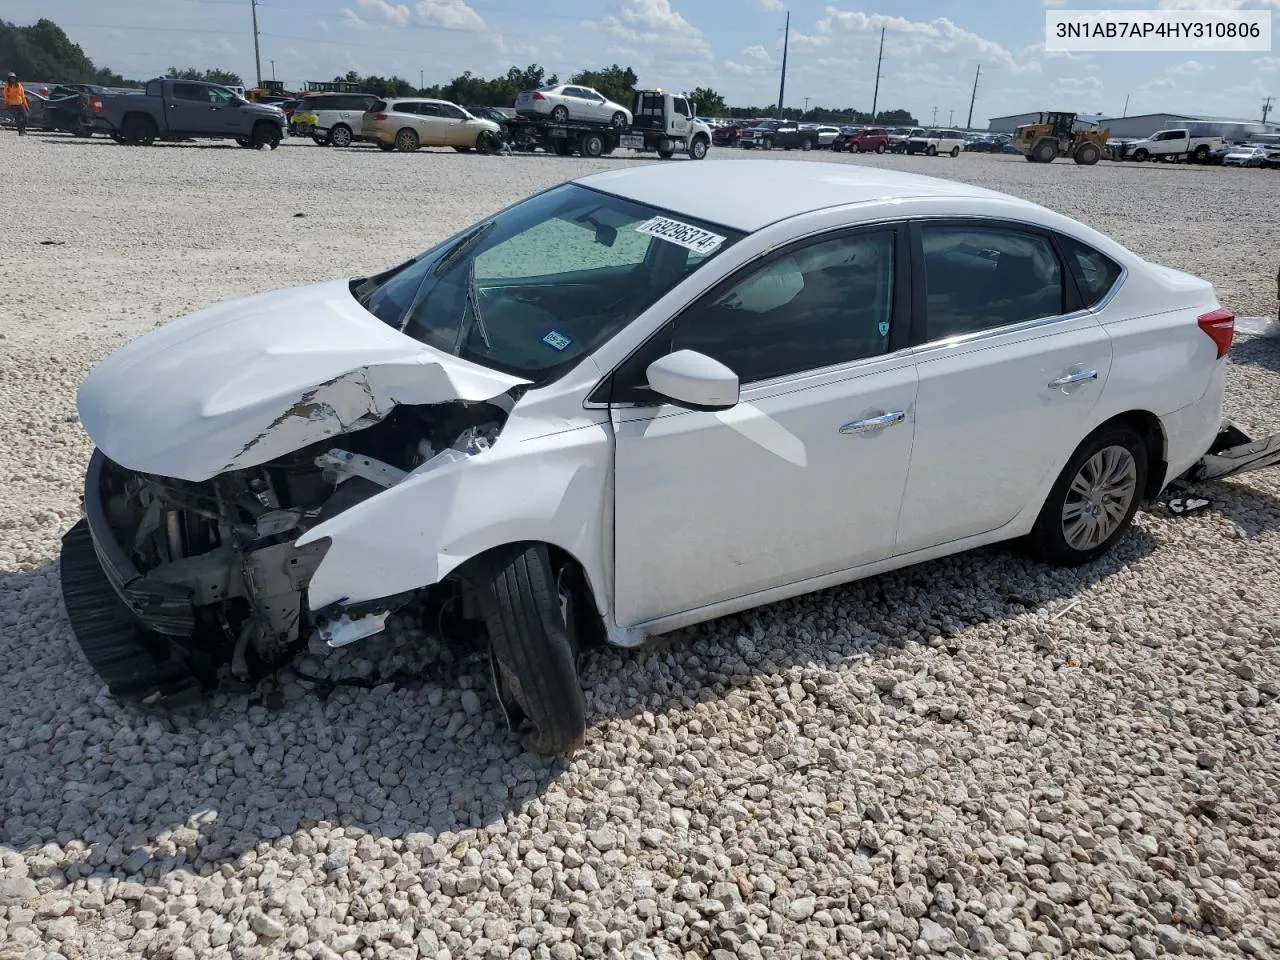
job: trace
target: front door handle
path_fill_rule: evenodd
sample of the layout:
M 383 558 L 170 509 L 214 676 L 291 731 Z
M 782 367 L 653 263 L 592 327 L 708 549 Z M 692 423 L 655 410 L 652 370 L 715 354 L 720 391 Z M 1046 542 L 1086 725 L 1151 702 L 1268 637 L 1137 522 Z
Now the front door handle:
M 1063 376 L 1048 383 L 1047 387 L 1050 389 L 1063 389 L 1070 386 L 1090 381 L 1094 381 L 1098 379 L 1098 372 L 1095 370 L 1085 370 Z
M 859 434 L 881 430 L 904 421 L 906 416 L 905 411 L 895 411 L 869 418 L 850 422 L 843 425 L 839 428 L 839 433 L 843 435 Z

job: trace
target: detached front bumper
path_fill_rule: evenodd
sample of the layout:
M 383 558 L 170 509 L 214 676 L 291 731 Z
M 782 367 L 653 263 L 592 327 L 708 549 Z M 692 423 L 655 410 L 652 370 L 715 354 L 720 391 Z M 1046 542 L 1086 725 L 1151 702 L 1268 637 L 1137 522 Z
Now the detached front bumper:
M 1210 450 L 1185 474 L 1185 479 L 1192 481 L 1203 481 L 1227 478 L 1280 464 L 1280 432 L 1257 440 L 1251 437 L 1231 421 L 1225 421 Z

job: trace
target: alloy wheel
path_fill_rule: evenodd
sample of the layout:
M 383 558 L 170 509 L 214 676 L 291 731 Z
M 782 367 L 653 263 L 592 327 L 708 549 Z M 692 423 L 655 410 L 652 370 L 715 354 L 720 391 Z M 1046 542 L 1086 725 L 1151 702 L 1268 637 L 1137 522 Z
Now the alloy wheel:
M 1138 469 L 1132 453 L 1124 446 L 1112 445 L 1099 450 L 1082 465 L 1068 488 L 1062 511 L 1063 535 L 1071 549 L 1085 551 L 1098 547 L 1114 534 L 1123 522 L 1137 493 Z

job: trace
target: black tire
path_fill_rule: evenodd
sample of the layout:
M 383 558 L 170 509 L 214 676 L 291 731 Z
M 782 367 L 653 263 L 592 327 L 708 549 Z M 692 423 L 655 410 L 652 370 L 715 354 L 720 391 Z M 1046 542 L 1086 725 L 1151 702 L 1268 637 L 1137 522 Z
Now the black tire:
M 813 147 L 813 142 L 807 138 L 802 141 L 801 148 L 804 152 L 810 151 Z
M 457 152 L 462 153 L 466 153 L 471 151 L 473 147 L 458 146 L 454 146 L 453 149 Z
M 252 139 L 254 146 L 260 149 L 267 147 L 274 151 L 279 145 L 281 140 L 281 131 L 277 125 L 264 121 L 255 125 L 252 132 Z
M 91 138 L 93 134 L 93 125 L 86 120 L 82 119 L 78 119 L 73 122 L 73 127 L 72 132 L 74 136 L 82 138 Z
M 886 151 L 886 147 L 884 143 L 878 143 L 876 149 L 876 154 L 882 154 Z
M 610 125 L 616 129 L 621 129 L 627 125 L 626 115 L 621 111 L 617 111 L 611 116 Z
M 344 124 L 339 124 L 331 128 L 328 139 L 331 145 L 342 148 L 349 147 L 354 141 L 354 134 L 350 127 Z
M 557 139 L 552 142 L 552 151 L 558 156 L 568 156 L 572 155 L 574 148 L 573 143 L 567 139 Z
M 936 145 L 930 144 L 926 147 L 926 155 L 932 157 L 936 156 L 938 151 Z
M 692 159 L 697 160 L 705 159 L 709 148 L 709 144 L 705 137 L 699 136 L 694 138 L 691 144 L 689 154 Z
M 1147 488 L 1148 452 L 1145 441 L 1138 431 L 1124 423 L 1100 428 L 1082 442 L 1065 466 L 1050 492 L 1029 538 L 1029 545 L 1036 556 L 1046 562 L 1061 566 L 1074 566 L 1089 562 L 1109 550 L 1128 528 Z M 1092 458 L 1111 448 L 1122 448 L 1132 460 L 1133 476 L 1133 490 L 1118 525 L 1100 542 L 1086 549 L 1079 549 L 1070 543 L 1065 532 L 1064 510 L 1072 493 L 1072 484 Z
M 255 148 L 256 146 L 250 138 L 236 138 L 236 143 L 243 148 Z
M 133 115 L 125 118 L 122 124 L 121 133 L 124 141 L 132 145 L 148 146 L 154 143 L 158 131 L 155 123 L 151 118 L 138 115 Z
M 674 151 L 670 150 L 661 150 L 661 149 L 657 151 L 660 159 L 665 160 L 670 160 L 674 155 Z
M 330 139 L 326 136 L 313 135 L 312 138 L 314 143 L 319 146 L 330 146 L 331 144 Z
M 603 136 L 598 133 L 586 133 L 580 138 L 578 146 L 579 151 L 584 158 L 597 158 L 603 155 L 605 147 L 605 142 Z
M 1039 142 L 1033 147 L 1032 154 L 1037 162 L 1046 163 L 1051 163 L 1055 158 L 1057 154 L 1057 149 L 1054 143 L 1046 139 Z
M 1084 142 L 1079 145 L 1076 150 L 1073 157 L 1074 162 L 1079 165 L 1093 165 L 1099 162 L 1101 155 L 1101 150 L 1097 145 L 1091 142 Z
M 959 146 L 953 147 L 949 154 L 951 158 L 957 158 L 961 152 Z
M 394 142 L 390 144 L 378 141 L 379 148 L 384 152 L 394 152 L 397 148 Z
M 1132 158 L 1134 162 L 1145 162 L 1151 154 L 1145 149 L 1139 149 L 1134 153 Z
M 773 138 L 765 138 L 762 143 L 763 150 L 772 150 L 774 145 Z
M 553 121 L 557 123 L 565 123 L 569 118 L 568 108 L 563 105 L 557 105 L 551 112 L 550 116 Z
M 411 128 L 403 128 L 397 132 L 395 139 L 395 149 L 401 152 L 413 152 L 419 149 L 420 145 L 420 139 L 416 131 Z
M 500 136 L 488 131 L 482 131 L 477 136 L 475 147 L 476 152 L 481 155 L 489 155 L 497 151 L 501 141 Z
M 1035 156 L 1029 154 L 1024 155 L 1024 160 L 1031 162 L 1037 162 Z
M 483 613 L 488 633 L 495 683 L 515 728 L 522 721 L 530 727 L 529 742 L 539 752 L 554 754 L 570 753 L 585 742 L 586 704 L 576 668 L 577 652 L 573 630 L 567 625 L 557 590 L 556 572 L 545 545 L 515 545 L 492 552 L 485 571 L 487 582 L 482 585 Z
M 1193 156 L 1194 162 L 1202 164 L 1207 162 L 1209 154 L 1209 146 L 1202 144 L 1195 149 Z

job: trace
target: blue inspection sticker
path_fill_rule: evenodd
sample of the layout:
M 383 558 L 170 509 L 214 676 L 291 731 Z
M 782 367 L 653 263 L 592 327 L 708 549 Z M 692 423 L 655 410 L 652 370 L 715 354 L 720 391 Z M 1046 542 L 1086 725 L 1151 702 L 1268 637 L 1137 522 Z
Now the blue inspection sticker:
M 561 351 L 565 350 L 572 342 L 571 338 L 557 331 L 552 330 L 543 337 L 542 341 L 556 350 Z
M 878 327 L 879 333 L 881 337 L 887 337 L 889 330 L 889 325 L 888 321 L 880 321 Z

